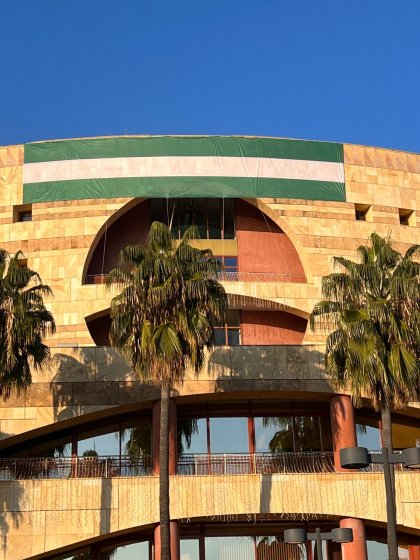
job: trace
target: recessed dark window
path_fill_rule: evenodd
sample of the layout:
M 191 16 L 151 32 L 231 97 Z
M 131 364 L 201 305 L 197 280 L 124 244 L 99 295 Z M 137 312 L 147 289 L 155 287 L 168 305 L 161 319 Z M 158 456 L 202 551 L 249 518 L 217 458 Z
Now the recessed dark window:
M 369 205 L 359 204 L 355 204 L 355 217 L 357 221 L 371 221 L 371 206 Z
M 233 199 L 192 198 L 184 199 L 181 198 L 177 199 L 151 199 L 151 213 L 152 221 L 161 221 L 170 224 L 173 233 L 176 238 L 180 238 L 189 226 L 196 225 L 202 239 L 235 239 L 234 203 Z
M 231 273 L 234 272 L 238 272 L 238 257 L 234 256 L 216 256 L 215 258 L 221 263 L 223 268 L 223 272 L 227 272 Z
M 32 205 L 21 205 L 19 206 L 14 206 L 13 211 L 13 222 L 23 222 L 32 221 Z
M 399 212 L 399 220 L 401 225 L 411 226 L 415 226 L 415 215 L 414 210 L 408 209 L 401 209 L 400 207 Z
M 226 319 L 223 325 L 214 327 L 215 340 L 214 342 L 215 346 L 234 346 L 242 344 L 241 343 L 240 312 L 237 310 L 229 310 L 226 314 Z

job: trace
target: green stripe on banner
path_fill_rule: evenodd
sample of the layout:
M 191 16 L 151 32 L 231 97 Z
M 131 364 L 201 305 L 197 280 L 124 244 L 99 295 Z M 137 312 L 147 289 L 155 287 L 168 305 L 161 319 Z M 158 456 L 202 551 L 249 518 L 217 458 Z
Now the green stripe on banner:
M 136 178 L 92 179 L 34 183 L 24 185 L 23 200 L 24 204 L 31 203 L 70 200 L 132 197 L 157 197 L 180 198 L 191 197 L 196 198 L 205 197 L 230 198 L 234 197 L 251 198 L 267 197 L 272 198 L 288 198 L 331 201 L 345 201 L 345 187 L 344 183 L 338 183 L 309 180 L 227 177 L 157 177 L 147 178 Z
M 54 141 L 24 144 L 24 162 L 29 163 L 81 159 L 128 157 L 187 156 L 211 156 L 277 158 L 315 161 L 336 162 L 343 163 L 343 145 L 338 143 L 285 139 L 263 138 L 225 137 L 218 136 L 206 137 L 183 137 L 162 136 L 158 137 L 115 137 Z

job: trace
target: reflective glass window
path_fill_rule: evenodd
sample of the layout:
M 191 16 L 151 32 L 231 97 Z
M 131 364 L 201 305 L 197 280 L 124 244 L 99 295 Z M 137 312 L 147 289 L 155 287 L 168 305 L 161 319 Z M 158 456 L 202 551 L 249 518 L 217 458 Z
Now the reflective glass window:
M 104 456 L 119 455 L 120 451 L 119 438 L 119 432 L 113 432 L 83 439 L 78 442 L 78 455 L 80 456 L 89 451 L 95 451 L 98 456 Z
M 365 447 L 369 450 L 376 450 L 382 447 L 379 428 L 374 427 L 360 424 L 356 424 L 357 445 L 361 447 Z
M 224 199 L 224 239 L 235 239 L 235 226 L 234 205 L 234 199 Z
M 206 560 L 223 560 L 230 559 L 255 560 L 254 547 L 254 541 L 253 537 L 237 537 L 205 537 L 205 550 Z
M 238 310 L 228 310 L 226 314 L 225 324 L 222 326 L 218 326 L 214 327 L 215 339 L 215 346 L 227 346 L 225 345 L 233 346 L 241 344 L 240 313 Z
M 200 560 L 199 555 L 199 539 L 181 539 L 180 546 L 181 560 Z
M 205 418 L 193 419 L 182 419 L 178 420 L 178 434 L 179 450 L 180 454 L 200 454 L 207 453 L 207 427 Z
M 171 225 L 172 232 L 176 238 L 180 237 L 189 226 L 196 225 L 199 229 L 201 238 L 206 239 L 234 239 L 235 235 L 234 212 L 234 201 L 230 199 L 221 200 L 223 199 L 203 198 L 190 198 L 186 199 L 151 199 L 150 204 L 152 221 L 161 221 Z
M 238 270 L 238 257 L 234 256 L 234 257 L 225 256 L 223 259 L 224 269 L 227 272 L 237 272 Z
M 132 427 L 123 428 L 121 432 L 121 453 L 128 456 L 135 457 L 150 456 L 152 453 L 152 427 L 150 422 L 144 422 Z
M 255 537 L 256 541 L 256 560 L 307 560 L 306 548 L 304 544 L 300 545 L 293 545 L 284 543 L 279 537 L 267 536 L 262 537 Z
M 294 451 L 293 425 L 292 418 L 288 416 L 284 416 L 282 417 L 258 417 L 254 418 L 255 426 L 256 452 L 267 452 Z
M 307 416 L 296 416 L 294 419 L 295 447 L 295 451 L 321 451 L 320 425 L 319 421 L 319 417 Z
M 117 547 L 110 550 L 104 550 L 100 555 L 101 560 L 131 560 L 135 558 L 137 560 L 149 560 L 149 544 L 148 540 L 143 542 L 135 543 Z
M 210 439 L 211 453 L 249 453 L 248 434 L 248 419 L 243 417 L 232 417 L 228 418 L 210 418 Z

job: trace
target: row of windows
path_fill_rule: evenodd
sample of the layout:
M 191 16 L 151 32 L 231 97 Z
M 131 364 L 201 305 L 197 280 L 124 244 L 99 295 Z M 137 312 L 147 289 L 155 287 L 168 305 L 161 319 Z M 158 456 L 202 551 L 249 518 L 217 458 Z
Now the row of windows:
M 234 239 L 236 235 L 234 212 L 234 199 L 151 199 L 151 215 L 152 221 L 160 221 L 170 224 L 173 233 L 176 238 L 180 238 L 189 226 L 196 225 L 199 230 L 201 239 Z M 32 205 L 18 205 L 13 208 L 13 222 L 19 222 L 32 221 Z M 364 221 L 373 222 L 373 214 L 371 205 L 355 203 L 355 217 L 357 221 Z M 416 213 L 413 209 L 398 208 L 400 225 L 411 226 L 416 226 Z
M 355 204 L 355 217 L 357 221 L 364 221 L 373 222 L 373 215 L 372 206 L 365 204 Z M 408 209 L 399 208 L 398 211 L 399 215 L 399 219 L 400 225 L 411 226 L 416 226 L 416 215 L 414 210 Z
M 262 453 L 279 452 L 332 450 L 330 421 L 329 417 L 307 416 L 285 416 L 274 417 L 203 417 L 181 418 L 178 422 L 178 454 L 237 453 Z M 76 450 L 68 443 L 49 450 L 45 455 L 60 454 L 68 457 L 75 451 L 78 456 L 87 455 L 93 450 L 98 456 L 131 455 L 150 455 L 152 451 L 152 429 L 150 420 L 145 419 L 136 425 L 101 435 L 79 438 Z M 31 454 L 36 455 L 41 454 L 34 448 Z
M 150 203 L 151 207 L 151 220 L 164 222 L 171 226 L 171 230 L 176 238 L 180 238 L 190 226 L 194 225 L 198 227 L 201 239 L 234 239 L 236 234 L 235 229 L 234 199 L 200 198 L 189 198 L 187 199 L 151 199 Z
M 304 545 L 287 545 L 283 542 L 282 531 L 278 529 L 276 535 L 265 535 L 261 527 L 255 530 L 259 535 L 233 536 L 219 536 L 207 535 L 198 529 L 199 536 L 187 538 L 181 538 L 180 543 L 181 560 L 229 560 L 233 559 L 250 560 L 305 560 L 315 557 L 315 542 Z M 150 560 L 153 556 L 153 548 L 152 541 L 147 540 L 140 542 L 117 546 L 102 545 L 99 556 L 95 556 L 86 549 L 77 551 L 76 556 L 72 555 L 65 558 L 62 555 L 51 560 L 87 560 L 95 558 L 102 560 L 127 560 L 131 559 L 142 560 Z M 367 539 L 368 558 L 377 559 L 386 557 L 387 549 L 386 544 Z M 323 540 L 322 546 L 324 558 L 336 557 L 342 547 Z M 324 524 L 320 522 L 313 522 L 305 525 L 308 532 L 314 532 L 316 527 L 321 525 L 322 531 L 327 531 L 337 524 Z M 400 560 L 408 559 L 408 550 L 400 547 L 398 551 Z M 300 522 L 294 522 L 291 526 L 290 522 L 286 527 L 292 527 L 300 526 Z M 231 523 L 231 529 L 235 529 Z

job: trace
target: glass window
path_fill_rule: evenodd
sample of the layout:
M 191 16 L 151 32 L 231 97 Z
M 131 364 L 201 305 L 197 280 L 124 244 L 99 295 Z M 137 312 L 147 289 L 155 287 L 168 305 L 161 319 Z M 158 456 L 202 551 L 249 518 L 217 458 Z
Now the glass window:
M 295 444 L 295 451 L 320 451 L 321 449 L 320 426 L 318 417 L 308 416 L 298 416 L 294 418 Z
M 205 537 L 205 550 L 206 560 L 224 560 L 228 559 L 255 560 L 254 551 L 254 541 L 253 537 Z
M 224 270 L 227 272 L 237 272 L 238 270 L 238 259 L 235 255 L 235 257 L 224 256 L 223 259 Z
M 223 327 L 215 327 L 214 330 L 214 342 L 215 346 L 224 346 L 227 344 L 225 328 Z
M 240 329 L 238 328 L 228 328 L 227 331 L 227 345 L 229 346 L 233 346 L 240 345 Z
M 78 455 L 80 456 L 89 451 L 95 451 L 98 456 L 106 456 L 119 455 L 120 451 L 119 440 L 119 431 L 87 438 L 78 442 Z
M 193 419 L 186 418 L 178 420 L 177 430 L 178 429 L 179 454 L 200 454 L 207 453 L 207 424 L 205 418 Z
M 234 204 L 234 199 L 224 199 L 224 222 L 223 226 L 224 232 L 224 239 L 235 239 L 235 227 Z
M 365 447 L 369 450 L 376 450 L 382 447 L 379 428 L 374 427 L 360 424 L 356 424 L 357 445 L 361 447 Z
M 293 545 L 282 542 L 279 537 L 267 536 L 262 537 L 256 537 L 256 560 L 281 560 L 285 559 L 296 560 L 306 560 L 307 558 L 305 545 Z
M 227 346 L 225 345 L 233 346 L 241 344 L 240 313 L 238 310 L 228 310 L 226 314 L 226 320 L 224 326 L 218 326 L 214 328 L 215 336 L 215 346 Z
M 207 199 L 207 205 L 208 227 L 208 235 L 209 239 L 220 239 L 222 236 L 222 216 L 220 204 L 220 199 Z
M 234 212 L 234 200 L 230 199 L 225 200 L 213 198 L 190 198 L 186 199 L 151 199 L 151 217 L 152 221 L 160 221 L 172 224 L 171 228 L 175 237 L 178 238 L 184 233 L 186 229 L 192 225 L 198 226 L 201 238 L 206 239 L 234 239 L 235 235 Z
M 282 417 L 258 417 L 254 418 L 255 428 L 256 452 L 268 452 L 293 451 L 297 452 L 304 451 L 317 451 L 321 450 L 320 424 L 319 417 L 305 416 L 299 416 L 293 417 L 286 416 Z
M 257 417 L 254 419 L 255 427 L 255 436 L 256 452 L 269 452 L 292 451 L 294 450 L 292 417 L 285 416 L 283 417 Z
M 367 545 L 368 556 L 369 560 L 382 560 L 388 557 L 388 552 L 387 545 L 376 541 L 368 540 Z M 407 549 L 404 549 L 400 547 L 398 549 L 398 555 L 401 560 L 408 560 L 409 557 Z
M 120 546 L 111 550 L 103 551 L 100 556 L 101 560 L 131 560 L 134 558 L 137 560 L 149 560 L 149 541 L 130 544 L 124 546 Z
M 199 555 L 199 539 L 181 539 L 180 546 L 181 560 L 200 560 Z
M 211 453 L 249 453 L 248 434 L 248 419 L 244 417 L 239 417 L 237 418 L 232 417 L 228 418 L 210 418 L 210 437 Z
M 121 433 L 121 455 L 128 455 L 133 458 L 135 457 L 150 456 L 152 453 L 152 427 L 150 422 L 143 422 L 137 426 L 125 428 Z

